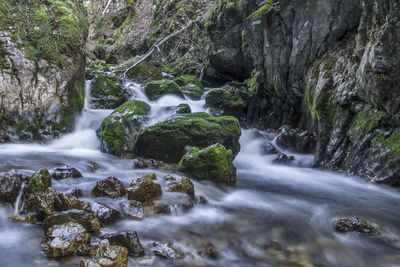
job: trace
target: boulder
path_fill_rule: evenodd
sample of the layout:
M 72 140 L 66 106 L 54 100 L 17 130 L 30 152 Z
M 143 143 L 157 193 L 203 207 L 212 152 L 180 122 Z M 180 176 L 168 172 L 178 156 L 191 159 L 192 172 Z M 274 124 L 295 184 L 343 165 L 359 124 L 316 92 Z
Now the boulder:
M 35 211 L 36 213 L 36 218 L 41 221 L 50 215 L 56 212 L 58 203 L 60 202 L 58 194 L 55 190 L 51 188 L 47 188 L 45 191 L 39 192 L 35 194 L 29 195 L 25 202 L 26 208 L 28 210 Z
M 118 77 L 114 74 L 96 73 L 91 85 L 91 90 L 90 107 L 96 109 L 114 109 L 118 107 L 128 100 L 129 95 L 127 91 L 123 89 L 121 85 Z
M 183 95 L 182 91 L 178 85 L 173 81 L 171 81 L 167 79 L 163 79 L 159 80 L 155 80 L 148 83 L 145 88 L 145 93 L 147 97 L 151 100 L 155 100 L 165 95 L 170 94 L 178 96 L 183 97 Z
M 121 246 L 127 248 L 129 253 L 130 254 L 134 256 L 141 256 L 145 254 L 145 252 L 140 242 L 137 232 L 133 231 L 129 231 L 127 232 L 113 233 L 102 235 L 101 238 L 104 239 L 108 240 L 111 245 Z
M 177 165 L 177 170 L 183 172 L 190 174 L 193 178 L 201 180 L 209 180 L 218 183 L 231 184 L 235 184 L 236 180 L 236 169 L 233 163 L 233 156 L 232 151 L 228 150 L 221 144 L 216 144 L 202 149 L 195 147 L 192 148 L 185 154 Z
M 138 134 L 134 148 L 135 153 L 140 156 L 164 161 L 168 163 L 176 163 L 182 158 L 186 146 L 196 146 L 202 148 L 209 146 L 216 143 L 220 143 L 233 151 L 233 155 L 236 156 L 240 149 L 239 138 L 241 134 L 241 130 L 237 119 L 229 116 L 214 117 L 206 113 L 192 113 L 175 117 L 148 127 L 144 129 Z
M 137 181 L 132 182 L 129 188 L 128 189 L 128 199 L 130 200 L 134 200 L 142 202 L 144 202 L 157 197 L 161 196 L 162 192 L 160 184 L 154 182 L 150 180 L 141 178 L 139 178 L 135 180 Z
M 153 253 L 157 256 L 164 258 L 171 259 L 181 259 L 185 257 L 185 255 L 179 248 L 175 247 L 172 243 L 168 243 L 154 242 L 153 245 Z
M 89 203 L 78 199 L 75 193 L 65 193 L 63 194 L 58 194 L 55 205 L 58 211 L 59 210 L 64 211 L 72 209 L 84 210 L 88 208 L 89 207 Z
M 138 82 L 141 83 L 145 83 L 151 80 L 159 80 L 163 78 L 162 74 L 161 69 L 151 64 L 147 63 L 144 62 L 131 69 L 127 74 L 128 78 Z
M 94 214 L 100 221 L 102 225 L 112 224 L 113 223 L 118 220 L 120 216 L 120 212 L 119 211 L 109 207 L 107 205 L 96 202 L 92 202 L 91 204 L 90 202 L 90 207 L 86 209 L 88 211 Z
M 24 188 L 24 193 L 27 195 L 33 194 L 45 191 L 47 188 L 52 186 L 51 178 L 48 169 L 44 168 L 42 168 L 35 173 L 29 181 Z
M 119 204 L 123 214 L 126 216 L 128 216 L 135 219 L 143 219 L 144 217 L 144 212 L 143 205 L 141 202 L 134 200 L 124 200 L 120 202 L 119 203 Z
M 166 191 L 173 192 L 180 192 L 185 193 L 192 198 L 196 197 L 195 196 L 194 186 L 190 179 L 186 177 L 177 175 L 168 175 L 163 178 L 164 184 L 165 182 Z
M 72 167 L 65 165 L 67 166 L 57 167 L 55 168 L 50 170 L 50 174 L 51 178 L 58 180 L 69 178 L 79 178 L 83 177 L 81 173 L 76 169 Z
M 190 114 L 191 112 L 191 107 L 187 104 L 179 104 L 176 108 L 175 112 L 178 114 Z
M 306 131 L 301 131 L 297 129 L 289 129 L 285 127 L 282 127 L 278 136 L 276 140 L 277 145 L 285 149 L 288 149 L 295 152 L 300 153 L 314 153 L 317 139 L 317 136 L 313 133 Z
M 237 94 L 224 89 L 215 89 L 208 92 L 205 99 L 207 105 L 216 108 L 222 109 L 224 115 L 230 115 L 238 117 L 243 114 L 245 109 L 246 105 L 245 101 Z
M 121 106 L 112 112 L 108 117 L 104 119 L 97 131 L 97 135 L 101 141 L 101 147 L 102 151 L 119 156 L 124 156 L 129 157 L 133 151 L 133 146 L 138 132 L 142 127 L 147 118 L 145 115 L 148 115 L 150 111 L 150 106 L 145 102 L 137 100 L 131 100 L 126 102 Z
M 114 177 L 109 177 L 105 179 L 97 182 L 95 186 L 92 191 L 92 194 L 97 197 L 104 196 L 106 196 L 112 198 L 117 198 L 122 197 L 126 194 L 126 190 L 122 182 L 116 178 Z
M 91 259 L 85 259 L 80 262 L 80 267 L 94 267 L 101 266 L 118 267 L 127 266 L 128 256 L 128 249 L 124 247 L 112 245 L 111 246 L 108 240 L 102 240 L 92 248 L 89 253 L 95 258 Z
M 16 200 L 21 189 L 22 181 L 22 176 L 21 174 L 13 173 L 3 173 L 5 174 L 0 174 L 0 201 L 2 201 L 11 203 L 15 203 Z
M 77 255 L 83 255 L 87 254 L 88 250 L 88 245 L 90 241 L 90 235 L 87 231 L 82 225 L 75 223 L 65 223 L 67 224 L 57 225 L 53 226 L 46 231 L 46 238 L 42 242 L 43 251 L 46 256 L 51 257 L 57 257 Z
M 377 228 L 370 223 L 363 219 L 358 217 L 346 217 L 338 219 L 335 223 L 335 231 L 342 233 L 353 232 L 357 232 L 362 234 L 371 235 L 377 235 L 379 232 Z
M 59 225 L 67 223 L 76 223 L 81 225 L 89 232 L 96 232 L 100 230 L 100 222 L 98 218 L 93 214 L 85 211 L 73 209 L 72 210 L 56 213 L 46 218 L 43 223 L 43 228 L 46 233 L 50 227 L 55 225 Z
M 200 99 L 204 92 L 204 88 L 202 84 L 195 75 L 183 75 L 174 80 L 182 89 L 184 95 L 189 98 L 193 100 L 198 100 Z

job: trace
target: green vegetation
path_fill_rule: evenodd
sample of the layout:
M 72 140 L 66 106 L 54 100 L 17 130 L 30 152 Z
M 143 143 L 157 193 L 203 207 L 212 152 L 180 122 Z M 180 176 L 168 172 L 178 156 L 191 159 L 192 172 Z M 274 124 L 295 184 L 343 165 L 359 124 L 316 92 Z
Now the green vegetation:
M 258 93 L 259 85 L 258 81 L 258 77 L 260 73 L 258 72 L 254 69 L 251 73 L 251 77 L 247 85 L 252 93 L 256 94 Z
M 259 4 L 259 8 L 251 14 L 248 17 L 248 19 L 260 20 L 262 18 L 263 14 L 273 9 L 275 11 L 273 12 L 279 13 L 279 5 L 275 5 L 273 4 L 273 0 L 265 0 Z
M 377 144 L 377 143 L 385 147 L 390 149 L 396 156 L 400 157 L 400 132 L 394 132 L 388 137 L 386 137 L 382 134 L 377 136 L 373 141 L 373 143 Z
M 362 110 L 358 112 L 354 118 L 350 128 L 351 131 L 360 134 L 364 134 L 369 133 L 375 129 L 379 126 L 379 123 L 383 116 L 383 112 L 379 112 L 374 108 L 368 105 L 366 105 Z
M 32 177 L 27 184 L 24 189 L 25 194 L 33 194 L 45 191 L 49 186 L 50 188 L 52 184 L 51 182 L 51 178 L 49 172 L 46 168 L 41 168 L 43 169 L 38 170 Z

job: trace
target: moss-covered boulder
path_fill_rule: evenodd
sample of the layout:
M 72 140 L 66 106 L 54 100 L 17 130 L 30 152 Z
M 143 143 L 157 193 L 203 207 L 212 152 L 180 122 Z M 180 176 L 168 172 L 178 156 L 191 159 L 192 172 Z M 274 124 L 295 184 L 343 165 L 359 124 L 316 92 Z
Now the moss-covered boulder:
M 104 119 L 101 125 L 97 131 L 98 136 L 101 141 L 101 147 L 102 151 L 119 156 L 131 157 L 133 150 L 134 143 L 137 134 L 147 119 L 146 115 L 148 115 L 150 111 L 150 107 L 146 102 L 135 100 L 131 100 L 126 102 L 121 106 L 112 112 L 108 117 Z
M 191 109 L 190 105 L 183 103 L 184 104 L 179 104 L 177 107 L 176 111 L 174 111 L 178 114 L 187 114 L 191 113 Z
M 170 163 L 176 163 L 184 156 L 186 146 L 194 146 L 203 148 L 219 142 L 232 151 L 235 157 L 240 149 L 239 138 L 241 134 L 241 130 L 237 119 L 229 116 L 214 117 L 207 113 L 194 113 L 176 117 L 156 124 L 144 129 L 138 134 L 134 149 L 136 154 L 145 157 L 164 161 Z
M 152 80 L 159 80 L 163 78 L 162 74 L 161 69 L 151 64 L 147 63 L 142 63 L 137 66 L 136 67 L 131 69 L 127 74 L 128 78 L 138 82 L 143 83 Z
M 206 104 L 210 106 L 215 108 L 219 108 L 223 110 L 225 115 L 230 115 L 238 117 L 242 114 L 246 106 L 245 102 L 239 95 L 224 89 L 214 89 L 207 93 L 205 100 L 206 100 Z
M 96 109 L 114 109 L 118 107 L 128 100 L 129 95 L 125 89 L 123 89 L 118 78 L 115 74 L 107 74 L 97 73 L 92 81 L 91 90 L 91 94 L 90 107 Z
M 155 100 L 165 95 L 169 94 L 176 95 L 182 97 L 183 97 L 183 94 L 181 89 L 178 84 L 173 81 L 171 81 L 167 79 L 162 79 L 160 80 L 155 80 L 148 83 L 145 88 L 145 93 L 147 97 L 151 100 Z
M 184 95 L 193 100 L 199 100 L 203 94 L 204 92 L 204 88 L 202 84 L 195 75 L 183 75 L 179 77 L 174 81 L 178 84 L 178 85 L 182 87 L 182 92 L 183 90 Z
M 38 170 L 32 177 L 27 184 L 24 189 L 24 193 L 27 195 L 33 194 L 45 191 L 47 188 L 52 186 L 51 178 L 48 169 L 44 168 Z
M 177 165 L 177 170 L 183 172 L 187 173 L 199 180 L 209 180 L 217 183 L 232 184 L 236 183 L 236 169 L 232 163 L 233 157 L 232 151 L 226 149 L 222 144 L 214 144 L 214 145 L 201 149 L 194 147 L 192 148 L 185 154 Z

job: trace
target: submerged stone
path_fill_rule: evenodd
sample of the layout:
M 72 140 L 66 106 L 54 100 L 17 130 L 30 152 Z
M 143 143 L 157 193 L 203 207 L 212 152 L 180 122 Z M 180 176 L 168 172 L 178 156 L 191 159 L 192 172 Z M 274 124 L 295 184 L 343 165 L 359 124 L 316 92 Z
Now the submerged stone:
M 378 229 L 363 219 L 358 217 L 344 217 L 346 218 L 341 218 L 335 222 L 335 231 L 342 233 L 353 232 L 358 232 L 362 234 L 372 235 L 376 235 L 379 233 Z
M 153 245 L 153 253 L 157 256 L 169 259 L 181 259 L 185 257 L 185 255 L 179 248 L 175 247 L 172 243 L 168 243 L 154 242 Z

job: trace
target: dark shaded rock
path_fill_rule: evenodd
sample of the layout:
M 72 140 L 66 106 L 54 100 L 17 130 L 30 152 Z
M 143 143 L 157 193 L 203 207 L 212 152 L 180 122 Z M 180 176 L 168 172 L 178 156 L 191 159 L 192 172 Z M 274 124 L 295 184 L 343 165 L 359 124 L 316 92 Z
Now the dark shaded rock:
M 131 200 L 136 200 L 142 202 L 161 196 L 162 192 L 161 187 L 160 185 L 152 181 L 147 179 L 140 178 L 135 181 L 131 183 L 130 187 L 128 189 L 128 199 Z
M 58 211 L 59 210 L 64 211 L 72 209 L 85 210 L 89 207 L 89 203 L 84 201 L 79 200 L 76 195 L 77 191 L 73 191 L 75 192 L 70 194 L 66 193 L 62 194 L 58 194 L 55 205 Z
M 177 165 L 177 170 L 183 172 L 190 174 L 193 178 L 201 180 L 209 180 L 217 183 L 232 184 L 236 183 L 236 169 L 232 162 L 233 158 L 232 151 L 227 149 L 221 144 L 214 144 L 214 145 L 201 149 L 196 147 L 192 148 L 185 154 Z
M 132 231 L 127 232 L 113 233 L 102 235 L 101 238 L 103 239 L 107 239 L 110 243 L 111 245 L 115 245 L 124 247 L 128 249 L 129 253 L 130 254 L 136 256 L 141 256 L 145 254 L 145 252 L 140 242 L 137 232 L 133 231 Z
M 47 188 L 52 186 L 51 178 L 49 172 L 46 168 L 42 169 L 38 170 L 32 177 L 29 181 L 24 188 L 24 192 L 27 196 L 28 195 L 45 191 Z
M 142 159 L 135 159 L 133 163 L 133 167 L 138 169 L 151 168 L 157 169 L 166 167 L 166 165 L 164 162 L 157 160 L 152 159 L 148 160 Z
M 170 163 L 176 163 L 183 157 L 185 146 L 196 146 L 202 148 L 209 146 L 216 143 L 220 143 L 233 151 L 233 155 L 236 156 L 240 149 L 239 138 L 241 134 L 241 130 L 237 118 L 226 116 L 218 117 L 214 117 L 206 113 L 194 113 L 181 116 L 158 123 L 142 130 L 137 137 L 135 145 L 135 153 L 140 156 L 161 160 Z
M 134 200 L 126 200 L 119 202 L 122 212 L 125 216 L 128 216 L 135 219 L 143 219 L 144 217 L 144 212 L 143 205 L 141 202 Z
M 109 177 L 105 179 L 97 182 L 95 187 L 93 188 L 92 193 L 93 195 L 97 197 L 102 196 L 107 196 L 111 198 L 117 198 L 122 197 L 126 194 L 126 190 L 122 182 L 116 178 L 114 177 Z
M 157 256 L 169 259 L 181 259 L 185 257 L 185 254 L 178 248 L 174 246 L 173 245 L 172 243 L 168 243 L 154 242 L 153 245 L 153 253 Z
M 290 162 L 294 160 L 294 156 L 289 156 L 283 153 L 278 153 L 273 160 L 274 163 L 287 164 L 291 163 Z
M 16 200 L 21 189 L 22 183 L 22 176 L 21 174 L 13 173 L 3 173 L 5 174 L 0 174 L 0 201 L 8 202 L 13 204 Z
M 55 225 L 59 225 L 67 223 L 77 223 L 83 226 L 87 231 L 92 232 L 97 232 L 100 228 L 100 222 L 98 218 L 93 214 L 85 211 L 79 210 L 75 210 L 63 211 L 65 212 L 56 213 L 46 218 L 43 223 L 43 228 L 45 232 L 51 227 Z
M 118 267 L 127 266 L 128 256 L 128 249 L 120 246 L 110 245 L 110 242 L 107 240 L 101 240 L 100 242 L 91 248 L 89 254 L 93 256 L 93 259 L 85 259 L 81 261 L 80 266 L 81 267 L 107 266 L 112 267 Z
M 317 139 L 315 134 L 306 131 L 302 131 L 293 129 L 287 129 L 286 127 L 282 127 L 280 133 L 277 138 L 276 141 L 279 146 L 285 149 L 288 149 L 295 152 L 302 153 L 313 153 L 315 150 L 316 141 Z
M 46 238 L 42 242 L 43 251 L 46 256 L 51 257 L 57 257 L 77 255 L 86 255 L 89 249 L 88 247 L 90 240 L 90 235 L 84 227 L 79 224 L 75 223 L 67 223 L 60 225 L 56 225 L 50 228 L 46 232 Z
M 335 222 L 335 231 L 342 233 L 353 232 L 358 232 L 362 234 L 371 235 L 376 235 L 379 233 L 378 229 L 366 221 L 361 218 L 357 217 L 348 217 L 344 218 L 341 218 Z
M 27 210 L 31 210 L 36 212 L 36 218 L 40 221 L 44 219 L 48 216 L 56 212 L 57 210 L 57 206 L 60 201 L 58 193 L 53 189 L 48 187 L 45 191 L 39 192 L 33 195 L 29 195 L 25 202 Z
M 149 165 L 145 160 L 139 159 L 135 159 L 133 163 L 133 167 L 137 169 L 141 169 L 148 168 L 149 166 Z
M 145 89 L 145 93 L 147 97 L 151 100 L 155 100 L 165 95 L 170 94 L 178 96 L 183 97 L 183 95 L 182 91 L 178 85 L 173 81 L 171 81 L 167 79 L 160 79 L 162 80 L 157 80 L 149 82 L 146 86 Z
M 78 178 L 82 177 L 82 174 L 76 169 L 72 167 L 65 165 L 67 166 L 58 167 L 51 170 L 50 169 L 51 178 L 58 180 L 69 178 Z
M 267 142 L 262 144 L 262 153 L 266 155 L 276 154 L 280 153 L 279 152 L 274 145 L 271 144 L 271 142 Z
M 167 191 L 172 192 L 180 192 L 185 193 L 193 199 L 195 195 L 194 186 L 190 179 L 186 177 L 175 175 L 168 175 L 163 178 L 166 188 Z
M 90 202 L 90 207 L 85 210 L 92 213 L 100 220 L 100 221 L 102 225 L 112 224 L 120 218 L 120 213 L 119 211 L 109 207 L 106 205 L 96 202 Z

